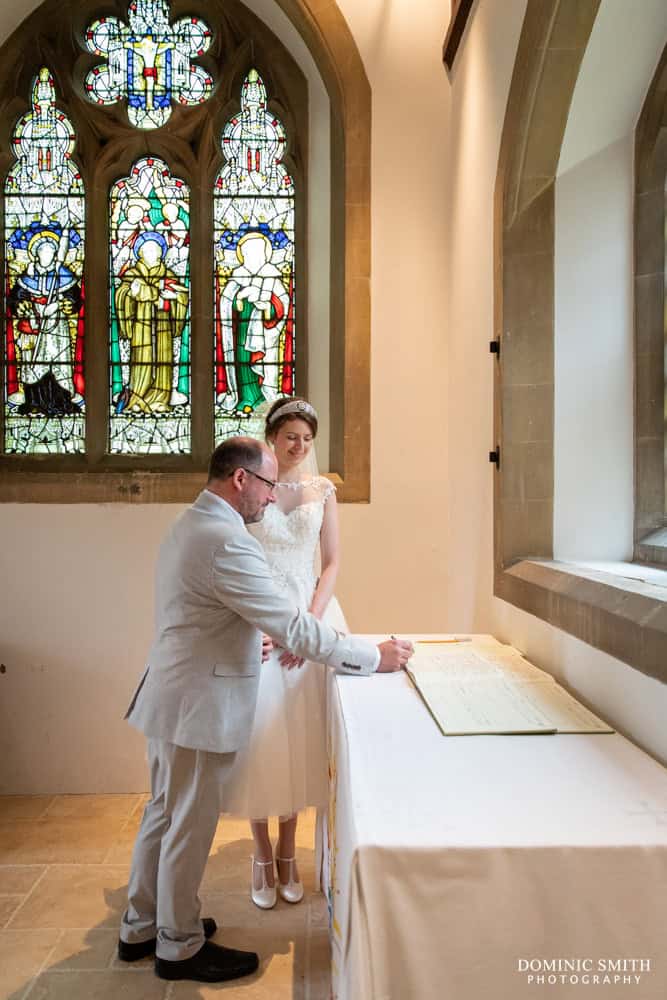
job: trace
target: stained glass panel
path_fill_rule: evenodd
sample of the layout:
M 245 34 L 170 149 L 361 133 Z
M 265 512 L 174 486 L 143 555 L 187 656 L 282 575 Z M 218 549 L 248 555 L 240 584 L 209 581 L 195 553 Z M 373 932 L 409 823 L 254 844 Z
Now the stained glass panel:
M 280 120 L 268 110 L 265 85 L 256 70 L 252 69 L 243 82 L 239 112 L 226 123 L 222 137 L 222 148 L 226 161 L 216 180 L 214 194 L 214 299 L 215 443 L 234 433 L 250 433 L 262 424 L 254 412 L 265 401 L 294 393 L 295 335 L 294 290 L 294 185 L 282 162 L 286 149 L 286 132 Z
M 12 137 L 13 151 L 18 163 L 10 170 L 5 183 L 5 340 L 3 381 L 5 402 L 5 452 L 12 454 L 59 454 L 85 451 L 84 318 L 84 185 L 72 155 L 76 140 L 70 120 L 56 107 L 53 79 L 48 69 L 43 67 L 33 82 L 30 110 L 18 121 Z
M 129 175 L 113 185 L 110 198 L 111 279 L 110 284 L 110 452 L 135 455 L 188 453 L 191 449 L 190 263 L 189 258 L 189 188 L 183 181 L 172 176 L 164 160 L 149 156 L 136 161 Z
M 193 58 L 204 54 L 211 44 L 212 34 L 205 22 L 196 17 L 185 17 L 170 25 L 168 0 L 132 0 L 128 7 L 129 25 L 114 16 L 103 17 L 93 22 L 86 31 L 85 42 L 87 50 L 107 60 L 88 73 L 85 82 L 86 93 L 92 102 L 107 106 L 125 98 L 128 103 L 128 119 L 133 126 L 143 129 L 159 128 L 167 122 L 171 114 L 172 100 L 189 106 L 203 103 L 211 94 L 213 82 L 206 70 L 192 62 Z

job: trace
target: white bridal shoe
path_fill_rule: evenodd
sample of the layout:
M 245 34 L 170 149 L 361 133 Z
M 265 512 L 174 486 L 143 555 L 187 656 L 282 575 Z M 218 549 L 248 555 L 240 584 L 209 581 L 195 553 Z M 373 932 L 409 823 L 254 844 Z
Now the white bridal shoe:
M 270 909 L 275 906 L 277 899 L 276 887 L 268 885 L 266 874 L 266 868 L 273 865 L 273 861 L 264 862 L 258 861 L 253 856 L 251 859 L 251 897 L 254 904 L 260 908 L 265 909 Z M 262 886 L 259 890 L 255 887 L 254 870 L 255 865 L 262 868 Z
M 293 866 L 296 860 L 293 856 L 292 858 L 276 858 L 277 861 L 289 865 L 288 869 L 289 873 L 288 881 L 285 885 L 280 878 L 280 868 L 278 865 L 278 890 L 281 898 L 290 903 L 297 903 L 302 900 L 304 893 L 303 884 L 299 881 L 294 881 L 293 876 Z

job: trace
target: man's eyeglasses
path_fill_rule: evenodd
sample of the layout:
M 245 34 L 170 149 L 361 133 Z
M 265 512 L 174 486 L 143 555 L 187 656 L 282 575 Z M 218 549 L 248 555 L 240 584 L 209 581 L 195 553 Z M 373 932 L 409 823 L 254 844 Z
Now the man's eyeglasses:
M 244 467 L 242 467 L 245 472 L 251 475 L 257 479 L 263 482 L 269 489 L 272 493 L 274 491 L 277 484 L 276 482 L 268 479 L 258 474 L 252 470 Z

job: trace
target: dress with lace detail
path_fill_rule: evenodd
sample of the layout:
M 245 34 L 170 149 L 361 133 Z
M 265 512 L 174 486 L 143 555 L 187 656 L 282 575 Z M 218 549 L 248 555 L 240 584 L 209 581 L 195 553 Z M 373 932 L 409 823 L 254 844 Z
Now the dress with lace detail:
M 283 650 L 275 650 L 261 668 L 256 710 L 249 743 L 239 752 L 223 794 L 225 812 L 253 819 L 294 813 L 308 806 L 324 807 L 327 802 L 327 759 L 326 754 L 325 667 L 306 661 L 301 668 L 284 669 L 278 661 Z M 310 605 L 316 585 L 316 563 L 319 553 L 319 540 L 325 504 L 336 488 L 323 476 L 297 484 L 281 484 L 278 503 L 269 505 L 262 520 L 249 529 L 263 546 L 275 584 L 305 611 Z M 335 596 L 322 617 L 339 631 L 349 631 Z

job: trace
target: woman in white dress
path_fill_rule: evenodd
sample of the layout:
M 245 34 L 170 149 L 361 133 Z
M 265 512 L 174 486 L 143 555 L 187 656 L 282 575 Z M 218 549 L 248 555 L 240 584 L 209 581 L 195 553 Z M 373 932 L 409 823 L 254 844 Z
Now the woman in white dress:
M 255 715 L 249 744 L 240 752 L 225 791 L 225 812 L 249 818 L 254 842 L 250 896 L 258 907 L 270 909 L 276 902 L 274 859 L 268 828 L 268 817 L 279 816 L 279 836 L 276 855 L 278 891 L 287 902 L 298 903 L 304 895 L 295 860 L 295 838 L 298 812 L 309 806 L 324 808 L 327 803 L 327 769 L 325 701 L 326 679 L 324 666 L 302 661 L 283 649 L 274 649 L 262 667 Z M 338 523 L 335 489 L 327 479 L 318 475 L 313 446 L 318 427 L 316 410 L 303 399 L 285 398 L 274 401 L 266 417 L 265 439 L 273 447 L 278 464 L 276 502 L 267 507 L 262 521 L 249 527 L 264 548 L 275 582 L 301 607 L 345 632 L 348 628 L 333 593 L 338 569 Z M 321 564 L 319 575 L 314 571 L 318 557 Z

